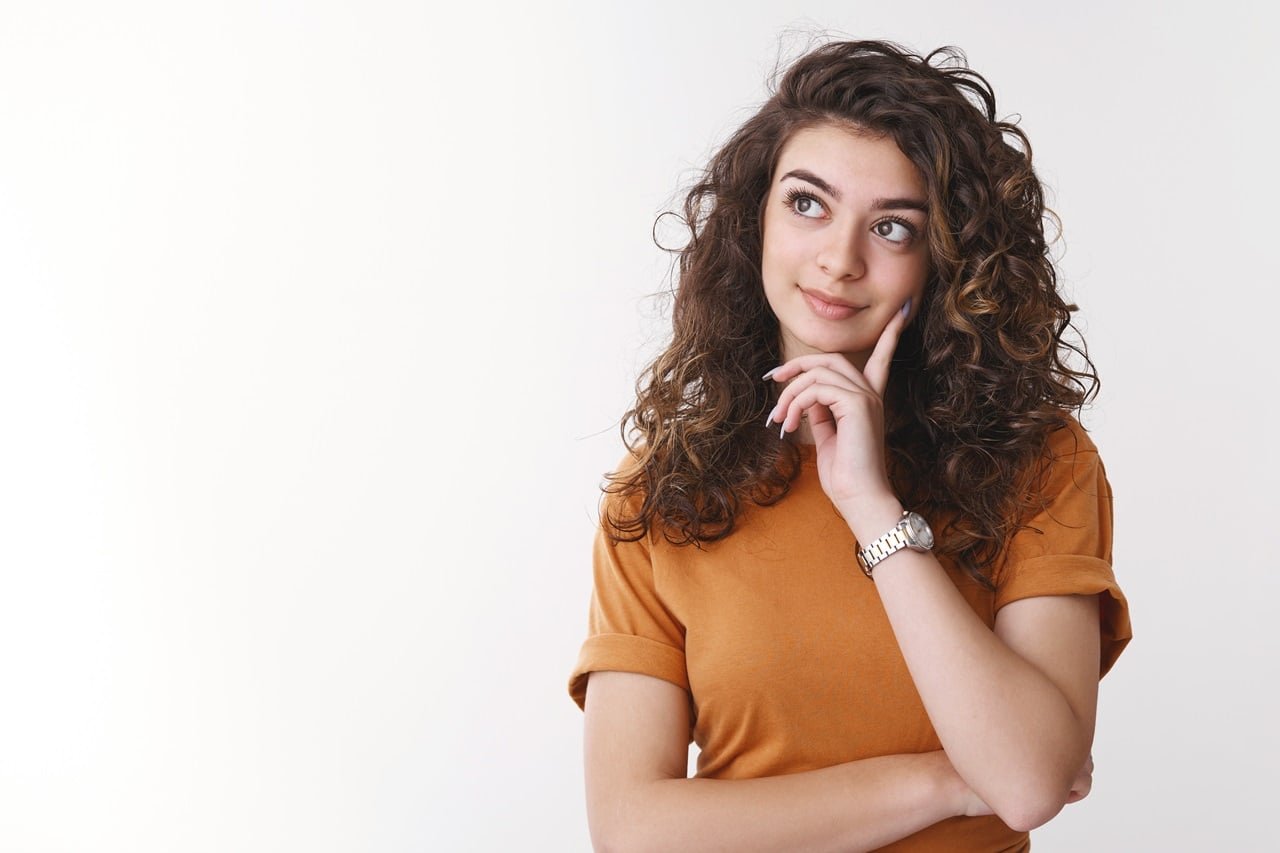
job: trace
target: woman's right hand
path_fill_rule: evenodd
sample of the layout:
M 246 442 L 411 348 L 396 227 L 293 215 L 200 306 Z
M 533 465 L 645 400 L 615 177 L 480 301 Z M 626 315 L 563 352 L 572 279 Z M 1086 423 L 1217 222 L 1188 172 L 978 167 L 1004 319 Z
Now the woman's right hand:
M 959 794 L 959 807 L 958 816 L 984 816 L 994 814 L 994 811 L 957 775 L 961 790 Z
M 952 769 L 958 787 L 957 798 L 958 816 L 981 816 L 994 814 L 993 810 Z M 1091 753 L 1072 784 L 1066 803 L 1070 804 L 1082 800 L 1090 794 L 1094 765 Z
M 1091 753 L 1074 781 L 1069 795 L 1066 801 L 1067 804 L 1074 803 L 1088 796 L 1091 789 L 1092 775 L 1094 765 Z

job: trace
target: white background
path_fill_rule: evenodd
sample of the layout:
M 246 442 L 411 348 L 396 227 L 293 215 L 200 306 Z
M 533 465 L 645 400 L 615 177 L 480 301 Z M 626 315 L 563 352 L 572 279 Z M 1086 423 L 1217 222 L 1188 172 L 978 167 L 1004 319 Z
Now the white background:
M 1093 793 L 1033 835 L 1037 851 L 1263 850 L 1276 800 L 1276 377 L 1275 25 L 1246 4 L 1103 3 L 1094 10 L 1019 2 L 651 2 L 472 5 L 440 15 L 417 3 L 4 3 L 0 8 L 0 849 L 7 851 L 249 851 L 588 850 L 581 763 L 581 713 L 567 695 L 567 678 L 585 634 L 597 485 L 622 452 L 616 425 L 638 372 L 662 340 L 670 258 L 652 243 L 651 229 L 719 143 L 765 99 L 765 76 L 823 27 L 842 37 L 890 38 L 920 52 L 955 43 L 995 88 L 999 116 L 1020 115 L 1051 205 L 1064 219 L 1060 274 L 1104 383 L 1085 420 L 1104 456 L 1116 495 L 1115 573 L 1131 602 L 1135 639 L 1102 684 Z

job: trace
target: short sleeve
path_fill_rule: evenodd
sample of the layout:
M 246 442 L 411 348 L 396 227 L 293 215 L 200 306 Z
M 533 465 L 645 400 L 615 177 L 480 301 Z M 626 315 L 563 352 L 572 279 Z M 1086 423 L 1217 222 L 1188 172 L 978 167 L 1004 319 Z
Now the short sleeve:
M 1048 441 L 1047 470 L 1042 480 L 1045 504 L 1010 541 L 1001 569 L 996 573 L 995 612 L 1012 601 L 1035 596 L 1103 593 L 1099 598 L 1101 641 L 1100 678 L 1108 672 L 1132 637 L 1128 603 L 1115 578 L 1112 565 L 1113 494 L 1098 449 L 1073 417 L 1068 427 L 1055 431 Z
M 587 676 L 591 671 L 616 670 L 652 675 L 689 690 L 684 650 L 684 628 L 667 608 L 658 590 L 647 537 L 633 542 L 612 542 L 603 521 L 597 530 L 593 550 L 593 585 L 588 618 L 588 632 L 569 680 L 569 693 L 579 707 L 585 710 Z

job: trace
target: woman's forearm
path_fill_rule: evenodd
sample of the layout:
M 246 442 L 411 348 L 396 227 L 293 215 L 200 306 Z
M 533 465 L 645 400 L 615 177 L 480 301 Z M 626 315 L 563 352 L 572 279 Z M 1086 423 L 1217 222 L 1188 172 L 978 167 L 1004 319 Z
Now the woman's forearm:
M 615 814 L 616 836 L 601 847 L 604 851 L 711 850 L 758 851 L 830 851 L 844 853 L 881 847 L 958 813 L 957 786 L 963 785 L 942 750 L 927 753 L 887 755 L 789 775 L 739 780 L 665 779 L 642 784 Z

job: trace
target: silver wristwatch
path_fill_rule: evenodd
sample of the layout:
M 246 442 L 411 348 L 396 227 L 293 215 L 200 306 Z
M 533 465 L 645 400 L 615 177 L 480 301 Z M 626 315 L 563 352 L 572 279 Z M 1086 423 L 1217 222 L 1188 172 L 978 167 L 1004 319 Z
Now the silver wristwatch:
M 903 516 L 893 528 L 857 552 L 858 561 L 867 577 L 872 579 L 872 568 L 890 555 L 904 548 L 920 551 L 928 551 L 932 549 L 934 542 L 933 532 L 923 517 L 913 511 L 904 511 Z

